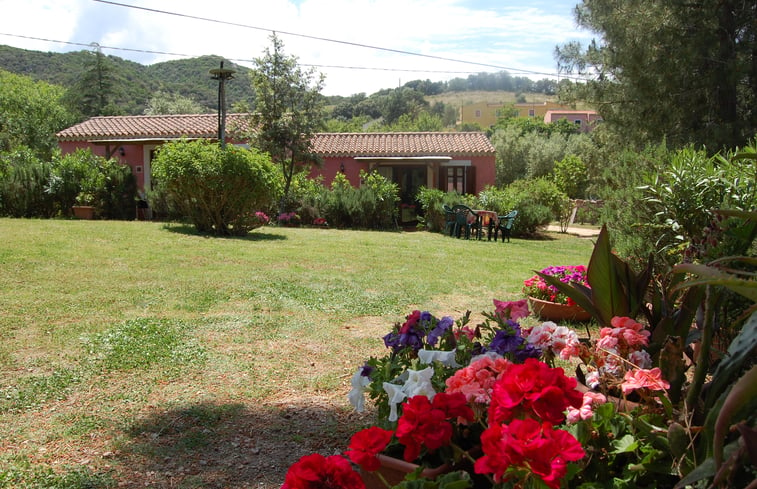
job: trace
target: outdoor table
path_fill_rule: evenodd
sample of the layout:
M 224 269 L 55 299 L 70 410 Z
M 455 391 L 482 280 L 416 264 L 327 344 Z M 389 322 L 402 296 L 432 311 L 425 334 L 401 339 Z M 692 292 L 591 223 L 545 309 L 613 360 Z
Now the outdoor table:
M 473 210 L 477 216 L 478 222 L 476 223 L 477 227 L 477 238 L 481 240 L 482 231 L 485 227 L 487 230 L 487 236 L 488 240 L 491 240 L 492 230 L 498 226 L 499 222 L 498 214 L 494 211 L 484 210 Z

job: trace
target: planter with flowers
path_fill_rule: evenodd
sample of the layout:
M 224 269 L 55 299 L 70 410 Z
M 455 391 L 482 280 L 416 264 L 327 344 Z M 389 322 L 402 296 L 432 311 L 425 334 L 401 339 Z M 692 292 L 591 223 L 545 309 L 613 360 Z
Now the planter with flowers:
M 537 316 L 544 320 L 557 321 L 569 320 L 574 321 L 585 321 L 591 318 L 590 314 L 574 302 L 572 298 L 562 292 L 556 287 L 545 280 L 542 275 L 553 277 L 564 283 L 576 283 L 588 287 L 588 283 L 586 279 L 586 268 L 582 265 L 574 266 L 551 266 L 543 269 L 535 275 L 524 281 L 523 292 L 528 298 L 530 307 Z
M 383 338 L 390 353 L 381 358 L 371 358 L 352 376 L 351 404 L 362 410 L 367 393 L 377 408 L 377 425 L 355 433 L 344 455 L 304 457 L 290 468 L 283 489 L 300 489 L 320 487 L 362 489 L 371 481 L 356 470 L 369 474 L 384 486 L 410 489 L 523 488 L 545 489 L 732 487 L 753 489 L 757 454 L 757 368 L 750 359 L 757 346 L 757 283 L 750 274 L 737 274 L 705 265 L 683 265 L 673 272 L 697 275 L 666 290 L 651 285 L 647 270 L 637 274 L 611 253 L 605 229 L 597 241 L 586 275 L 591 288 L 544 278 L 589 311 L 601 326 L 599 337 L 582 342 L 570 328 L 549 322 L 524 330 L 517 321 L 529 313 L 526 302 L 495 302 L 495 311 L 476 327 L 469 326 L 469 314 L 458 320 L 415 311 Z M 716 368 L 707 364 L 707 350 L 713 324 L 708 293 L 696 293 L 696 288 L 729 287 L 752 301 L 739 317 L 743 327 Z M 705 306 L 705 318 L 700 326 L 703 354 L 688 359 L 694 372 L 680 380 L 680 368 L 684 361 L 684 339 L 691 328 L 697 304 Z M 400 482 L 382 476 L 383 455 L 390 455 L 418 466 Z M 558 360 L 575 363 L 587 387 L 579 390 L 578 381 L 553 364 Z M 752 241 L 757 234 L 757 214 L 749 222 Z M 613 393 L 625 404 L 607 401 Z M 441 474 L 422 471 L 443 466 Z

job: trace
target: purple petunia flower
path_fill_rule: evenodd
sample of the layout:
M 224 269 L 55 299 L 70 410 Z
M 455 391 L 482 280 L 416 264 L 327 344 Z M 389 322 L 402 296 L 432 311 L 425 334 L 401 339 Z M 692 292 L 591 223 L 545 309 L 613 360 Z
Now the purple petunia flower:
M 429 333 L 427 337 L 427 343 L 431 346 L 435 346 L 438 341 L 454 324 L 454 320 L 448 316 L 441 318 L 435 327 Z

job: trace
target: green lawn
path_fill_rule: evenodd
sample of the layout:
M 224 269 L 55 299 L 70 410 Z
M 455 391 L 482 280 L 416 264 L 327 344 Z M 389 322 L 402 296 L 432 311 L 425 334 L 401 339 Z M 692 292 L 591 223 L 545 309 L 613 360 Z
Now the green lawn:
M 381 336 L 413 309 L 425 309 L 439 316 L 492 310 L 492 299 L 519 300 L 521 281 L 547 265 L 586 264 L 592 248 L 592 241 L 553 233 L 540 240 L 513 239 L 510 243 L 459 240 L 424 232 L 399 233 L 262 227 L 245 238 L 213 238 L 195 235 L 189 227 L 159 223 L 0 219 L 0 476 L 0 487 L 173 487 L 279 487 L 288 464 L 315 449 L 331 455 L 366 418 L 351 413 L 345 398 L 351 373 L 367 356 L 382 354 Z M 272 463 L 260 458 L 267 451 L 277 456 Z

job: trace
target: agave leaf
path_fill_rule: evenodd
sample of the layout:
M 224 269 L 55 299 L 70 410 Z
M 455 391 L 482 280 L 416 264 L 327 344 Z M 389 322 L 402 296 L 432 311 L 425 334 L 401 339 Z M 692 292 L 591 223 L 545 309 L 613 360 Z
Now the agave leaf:
M 705 406 L 709 407 L 733 380 L 733 378 L 740 370 L 743 364 L 750 356 L 757 346 L 757 312 L 753 312 L 743 325 L 741 330 L 731 343 L 724 358 L 718 365 L 712 377 L 712 382 L 709 388 Z
M 757 303 L 757 281 L 742 279 L 737 277 L 718 268 L 706 265 L 696 264 L 681 264 L 674 266 L 673 273 L 688 273 L 698 275 L 699 279 L 688 280 L 678 285 L 675 289 L 679 289 L 703 285 L 718 285 L 726 287 Z
M 716 465 L 719 469 L 723 460 L 723 445 L 725 437 L 735 414 L 757 396 L 757 365 L 755 365 L 740 378 L 736 381 L 724 402 L 716 421 L 713 442 L 713 454 Z
M 591 256 L 587 270 L 587 280 L 592 289 L 601 292 L 593 294 L 592 301 L 596 313 L 596 317 L 602 326 L 609 326 L 614 312 L 620 310 L 623 301 L 619 285 L 617 273 L 613 255 L 611 251 L 609 236 L 605 225 L 603 225 Z

